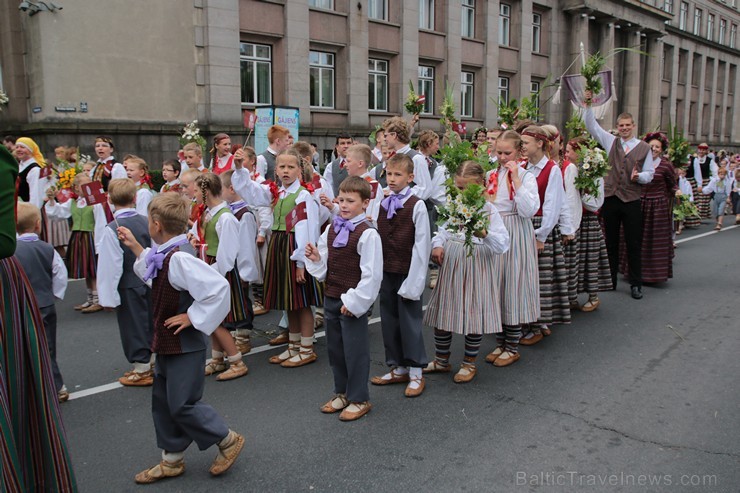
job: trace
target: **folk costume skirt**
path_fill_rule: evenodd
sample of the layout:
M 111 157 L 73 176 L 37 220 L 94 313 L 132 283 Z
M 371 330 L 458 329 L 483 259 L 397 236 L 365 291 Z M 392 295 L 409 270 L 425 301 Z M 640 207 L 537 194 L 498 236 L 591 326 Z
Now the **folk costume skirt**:
M 611 290 L 613 287 L 604 233 L 597 215 L 584 210 L 578 234 L 578 250 L 579 260 L 578 283 L 578 293 L 586 293 L 593 294 L 598 292 Z
M 70 237 L 66 257 L 66 263 L 68 271 L 68 275 L 70 279 L 96 278 L 96 258 L 94 238 L 94 233 L 86 231 L 73 231 Z
M 249 283 L 243 281 L 240 277 L 238 267 L 235 266 L 232 270 L 226 273 L 225 277 L 229 284 L 230 290 L 230 310 L 223 322 L 225 326 L 232 328 L 241 328 L 242 325 L 245 328 L 250 328 L 253 321 L 253 313 L 252 304 L 249 295 Z M 217 257 L 208 255 L 205 261 L 210 265 L 215 263 Z
M 571 320 L 568 281 L 568 271 L 563 252 L 561 236 L 559 228 L 556 224 L 545 243 L 543 252 L 539 254 L 538 259 L 540 294 L 540 316 L 537 322 L 541 324 L 569 324 Z M 535 230 L 541 226 L 542 216 L 536 216 L 532 218 L 533 226 Z
M 424 324 L 445 331 L 460 334 L 487 334 L 502 332 L 500 298 L 501 272 L 501 262 L 500 255 L 495 254 L 491 248 L 483 244 L 474 244 L 474 252 L 470 257 L 462 239 L 453 239 L 446 242 L 444 249 L 444 260 L 439 272 L 438 282 L 433 292 L 424 316 Z
M 501 268 L 501 312 L 503 325 L 514 326 L 536 322 L 540 316 L 540 295 L 539 274 L 534 231 L 531 219 L 520 216 L 516 213 L 505 213 L 500 214 L 510 237 L 510 249 L 500 256 Z
M 300 285 L 297 281 L 297 264 L 289 258 L 296 247 L 294 234 L 283 231 L 273 231 L 269 243 L 265 268 L 263 305 L 269 310 L 296 310 L 313 306 L 323 306 L 323 286 L 305 270 L 305 283 Z
M 658 197 L 643 198 L 641 202 L 643 221 L 643 233 L 641 257 L 642 261 L 642 282 L 655 283 L 664 282 L 673 277 L 673 268 L 672 263 L 674 254 L 672 209 L 666 196 Z M 622 233 L 620 241 L 620 272 L 627 277 L 629 271 L 629 265 L 626 246 Z
M 708 197 L 698 192 L 696 180 L 693 178 L 688 178 L 689 183 L 691 184 L 693 196 L 694 196 L 695 205 L 699 208 L 699 197 Z M 701 222 L 701 216 L 690 216 L 692 217 L 687 217 L 684 221 L 684 226 L 687 227 L 696 228 L 700 226 Z M 701 208 L 700 210 L 700 215 L 701 215 Z

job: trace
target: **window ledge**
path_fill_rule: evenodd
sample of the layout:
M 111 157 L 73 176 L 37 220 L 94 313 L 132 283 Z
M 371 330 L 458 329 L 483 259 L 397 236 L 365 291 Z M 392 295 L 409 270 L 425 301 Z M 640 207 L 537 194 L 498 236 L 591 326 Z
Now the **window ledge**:
M 330 9 L 326 9 L 318 7 L 309 7 L 309 11 L 314 11 L 322 13 L 324 13 L 341 17 L 348 17 L 348 14 L 343 12 L 339 12 L 335 10 Z
M 390 26 L 399 28 L 402 26 L 398 23 L 395 23 L 381 19 L 369 18 L 368 16 L 368 21 L 371 23 Z
M 532 52 L 532 55 L 539 57 L 545 58 L 549 58 L 550 56 L 551 55 L 546 53 L 540 52 Z
M 506 49 L 517 52 L 518 52 L 521 50 L 517 47 L 515 47 L 507 45 L 502 45 L 498 44 L 499 48 Z
M 310 111 L 313 113 L 339 114 L 343 114 L 345 115 L 349 114 L 349 110 L 343 110 L 331 108 L 315 107 L 310 107 Z
M 483 40 L 472 37 L 461 36 L 463 40 L 479 44 L 484 45 L 485 45 L 485 41 Z
M 425 33 L 439 36 L 443 37 L 447 37 L 447 33 L 441 32 L 431 29 L 419 28 L 419 32 L 421 33 Z

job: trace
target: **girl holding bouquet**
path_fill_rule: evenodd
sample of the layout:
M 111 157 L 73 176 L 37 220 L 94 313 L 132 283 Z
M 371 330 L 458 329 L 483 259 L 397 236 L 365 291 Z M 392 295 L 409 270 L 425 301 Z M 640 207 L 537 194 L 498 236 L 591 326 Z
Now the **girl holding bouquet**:
M 484 199 L 481 210 L 470 210 L 465 204 L 452 213 L 454 199 L 450 197 L 447 204 L 440 212 L 443 216 L 446 208 L 449 213 L 449 219 L 440 226 L 432 242 L 432 259 L 441 266 L 438 281 L 424 317 L 424 324 L 434 328 L 435 346 L 435 359 L 425 368 L 424 372 L 449 372 L 451 367 L 449 360 L 452 333 L 465 335 L 465 356 L 460 369 L 454 377 L 455 383 L 466 383 L 471 381 L 477 372 L 475 365 L 483 334 L 498 333 L 502 332 L 500 299 L 501 271 L 500 255 L 509 249 L 509 235 L 497 210 L 491 202 Z M 470 185 L 478 185 L 484 195 L 485 172 L 479 164 L 473 161 L 464 161 L 459 167 L 454 177 L 456 189 L 463 191 Z

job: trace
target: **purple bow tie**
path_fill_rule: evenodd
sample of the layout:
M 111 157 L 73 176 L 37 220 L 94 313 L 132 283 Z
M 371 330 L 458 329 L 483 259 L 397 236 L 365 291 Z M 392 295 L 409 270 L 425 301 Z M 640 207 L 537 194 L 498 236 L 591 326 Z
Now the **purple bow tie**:
M 159 271 L 162 268 L 164 259 L 169 252 L 175 248 L 180 246 L 188 242 L 187 238 L 184 238 L 170 245 L 161 251 L 157 251 L 154 249 L 150 250 L 145 259 L 146 265 L 146 271 L 144 277 L 144 281 L 156 278 Z
M 229 204 L 230 210 L 231 208 L 232 213 L 235 213 L 247 205 L 245 201 L 239 201 Z
M 385 198 L 380 204 L 387 210 L 387 219 L 391 219 L 395 216 L 398 209 L 402 209 L 403 207 L 402 201 L 409 195 L 410 189 L 404 194 L 392 194 Z
M 333 220 L 333 226 L 336 236 L 333 242 L 332 246 L 336 248 L 341 248 L 346 246 L 348 242 L 350 232 L 355 231 L 355 225 L 349 220 L 344 219 L 340 216 L 335 216 Z
M 127 211 L 120 213 L 116 216 L 115 217 L 116 219 L 133 217 L 139 215 L 137 214 L 139 213 L 134 210 L 129 210 L 131 211 Z

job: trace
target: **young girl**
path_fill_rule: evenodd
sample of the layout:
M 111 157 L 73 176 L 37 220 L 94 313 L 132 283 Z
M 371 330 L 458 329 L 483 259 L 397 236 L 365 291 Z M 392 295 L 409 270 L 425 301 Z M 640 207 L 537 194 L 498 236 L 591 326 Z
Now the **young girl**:
M 678 187 L 679 189 L 676 193 L 676 195 L 684 195 L 688 196 L 690 202 L 694 203 L 694 198 L 691 184 L 686 177 L 686 167 L 677 167 L 676 171 L 678 178 Z M 675 220 L 675 235 L 681 235 L 684 227 L 685 227 L 688 219 L 681 221 Z
M 602 177 L 598 181 L 598 189 L 593 194 L 579 193 L 582 206 L 582 212 L 580 224 L 578 231 L 578 254 L 579 260 L 578 283 L 577 293 L 588 293 L 588 300 L 579 310 L 589 312 L 596 310 L 601 303 L 597 292 L 612 290 L 612 285 L 608 255 L 603 231 L 597 213 L 604 201 L 604 181 Z M 584 138 L 578 138 L 570 141 L 566 147 L 566 159 L 573 163 L 578 163 L 578 156 L 577 151 L 587 143 Z
M 451 368 L 449 361 L 452 332 L 465 335 L 465 355 L 460 369 L 454 377 L 456 383 L 469 383 L 476 375 L 476 360 L 484 334 L 501 333 L 501 306 L 499 302 L 501 279 L 501 254 L 509 249 L 509 235 L 497 210 L 492 203 L 486 202 L 484 209 L 489 216 L 488 229 L 475 233 L 473 253 L 470 257 L 464 244 L 465 237 L 463 233 L 448 229 L 446 225 L 440 226 L 432 242 L 432 259 L 441 266 L 437 285 L 433 293 L 424 316 L 424 325 L 434 327 L 435 351 L 435 360 L 426 365 L 425 372 L 449 372 Z M 484 186 L 485 174 L 478 162 L 464 161 L 455 174 L 455 185 L 461 190 L 474 183 Z
M 276 180 L 280 180 L 279 197 L 273 208 L 274 220 L 268 250 L 264 283 L 264 301 L 266 309 L 286 310 L 288 315 L 289 343 L 287 350 L 270 358 L 270 362 L 285 367 L 299 367 L 313 362 L 318 358 L 313 347 L 314 323 L 311 307 L 323 305 L 323 291 L 320 283 L 305 271 L 305 248 L 307 243 L 316 244 L 319 234 L 318 208 L 310 193 L 299 184 L 302 175 L 301 156 L 294 151 L 286 151 L 276 156 Z M 286 231 L 286 216 L 300 203 L 305 203 L 307 219 L 297 223 L 293 231 Z
M 171 159 L 163 162 L 162 169 L 162 176 L 166 183 L 160 188 L 160 193 L 171 192 L 180 192 L 181 184 L 179 177 L 181 172 L 181 165 L 179 161 Z
M 702 194 L 709 195 L 713 193 L 710 204 L 711 216 L 716 222 L 715 230 L 719 231 L 722 227 L 723 219 L 725 208 L 725 204 L 730 203 L 730 198 L 733 188 L 732 180 L 727 177 L 727 170 L 724 168 L 719 168 L 717 177 L 712 177 L 709 184 L 702 188 Z
M 124 159 L 123 163 L 126 169 L 127 173 L 129 179 L 133 180 L 137 187 L 137 191 L 135 203 L 136 207 L 136 212 L 144 217 L 148 217 L 148 206 L 154 196 L 151 190 L 151 178 L 148 172 L 148 164 L 141 158 L 134 155 L 127 155 Z
M 48 189 L 45 208 L 48 218 L 55 220 L 66 220 L 71 217 L 73 222 L 66 258 L 69 279 L 85 279 L 87 288 L 87 301 L 73 308 L 86 314 L 100 311 L 104 308 L 99 304 L 96 281 L 96 257 L 97 247 L 96 238 L 101 238 L 102 230 L 108 223 L 105 212 L 101 203 L 90 207 L 82 196 L 82 186 L 92 181 L 87 173 L 79 173 L 74 177 L 73 185 L 76 196 L 61 204 L 56 201 L 53 189 Z
M 522 325 L 536 322 L 540 314 L 540 302 L 539 277 L 535 244 L 535 233 L 532 220 L 540 205 L 536 179 L 533 174 L 522 168 L 520 161 L 521 138 L 515 131 L 509 130 L 500 134 L 496 141 L 497 169 L 490 173 L 487 182 L 487 194 L 501 216 L 509 236 L 510 249 L 501 256 L 501 297 L 497 300 L 501 305 L 503 331 L 496 335 L 496 348 L 486 357 L 486 361 L 498 367 L 505 367 L 519 360 L 520 356 L 518 348 L 522 333 Z
M 202 207 L 202 213 L 195 221 L 189 235 L 191 242 L 202 259 L 229 281 L 231 292 L 231 300 L 230 311 L 226 318 L 211 335 L 212 358 L 207 361 L 205 369 L 206 376 L 219 373 L 216 379 L 220 381 L 231 380 L 246 375 L 248 370 L 242 359 L 242 353 L 238 351 L 234 339 L 223 323 L 235 324 L 247 319 L 249 314 L 244 301 L 249 299 L 243 289 L 236 262 L 239 246 L 239 224 L 225 201 L 221 199 L 222 184 L 218 176 L 212 173 L 202 173 L 194 180 L 198 191 L 195 195 L 196 204 Z
M 732 191 L 730 197 L 731 202 L 733 207 L 733 214 L 735 214 L 735 225 L 740 224 L 740 167 L 734 171 L 734 179 Z
M 564 190 L 562 174 L 554 161 L 550 160 L 545 153 L 548 140 L 546 133 L 540 127 L 531 125 L 522 132 L 522 149 L 528 160 L 527 168 L 536 178 L 540 200 L 540 207 L 532 219 L 535 230 L 535 237 L 538 254 L 538 263 L 540 290 L 540 317 L 536 324 L 530 325 L 528 333 L 520 340 L 521 345 L 532 345 L 538 343 L 543 337 L 545 333 L 549 333 L 551 324 L 570 323 L 570 308 L 567 267 L 564 258 L 560 230 L 557 224 L 564 199 Z
M 210 168 L 212 172 L 218 175 L 228 170 L 233 169 L 233 162 L 234 158 L 231 152 L 231 139 L 226 133 L 219 133 L 214 138 L 214 145 L 211 151 L 212 157 Z

